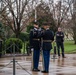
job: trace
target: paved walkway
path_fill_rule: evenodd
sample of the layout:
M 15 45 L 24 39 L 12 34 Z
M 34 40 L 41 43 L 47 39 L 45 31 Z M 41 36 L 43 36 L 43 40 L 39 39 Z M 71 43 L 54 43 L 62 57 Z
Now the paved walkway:
M 34 75 L 76 75 L 76 54 L 69 54 L 65 56 L 68 58 L 62 59 L 63 58 L 57 59 L 50 59 L 50 72 L 48 74 L 44 74 L 40 72 L 32 72 L 31 69 L 31 57 L 27 56 L 22 56 L 24 57 L 20 56 L 22 57 L 16 57 L 16 62 L 17 60 L 19 64 L 25 69 L 26 69 L 26 71 L 24 70 L 16 63 L 16 75 L 31 75 L 29 74 Z M 3 66 L 7 65 L 10 61 L 12 61 L 12 59 L 13 58 L 0 58 L 0 75 L 13 75 L 13 73 L 12 62 L 11 63 L 11 64 L 6 67 Z M 42 70 L 42 61 L 40 58 L 39 68 Z M 52 58 L 52 55 L 51 56 Z

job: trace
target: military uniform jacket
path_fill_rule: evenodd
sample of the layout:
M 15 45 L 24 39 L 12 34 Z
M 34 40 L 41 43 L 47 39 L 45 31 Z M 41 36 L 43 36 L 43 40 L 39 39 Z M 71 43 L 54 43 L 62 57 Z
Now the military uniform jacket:
M 52 31 L 49 29 L 48 29 L 44 31 L 42 35 L 43 41 L 43 50 L 51 50 L 52 48 L 52 44 L 51 44 L 54 39 L 54 35 Z
M 31 48 L 35 48 L 33 49 L 38 50 L 40 49 L 40 38 L 38 36 L 38 30 L 35 28 L 31 30 L 30 33 L 30 44 Z
M 57 32 L 56 35 L 56 42 L 63 42 L 64 40 L 64 33 L 62 32 Z

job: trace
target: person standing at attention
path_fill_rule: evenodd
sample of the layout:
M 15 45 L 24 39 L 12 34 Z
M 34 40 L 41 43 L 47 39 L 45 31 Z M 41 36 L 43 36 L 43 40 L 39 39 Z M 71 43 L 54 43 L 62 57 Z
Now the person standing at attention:
M 44 31 L 42 33 L 42 37 L 43 41 L 42 39 L 43 43 L 42 50 L 43 64 L 43 71 L 40 72 L 44 73 L 49 73 L 49 68 L 50 56 L 50 52 L 52 48 L 52 43 L 54 39 L 54 36 L 53 31 L 50 30 L 50 23 L 44 23 L 43 26 Z
M 38 32 L 39 26 L 37 22 L 34 22 L 34 27 L 30 32 L 30 46 L 33 51 L 31 52 L 33 52 L 32 59 L 33 57 L 32 62 L 32 71 L 33 71 L 37 72 L 41 70 L 38 69 L 39 62 L 40 50 L 40 38 L 38 36 Z

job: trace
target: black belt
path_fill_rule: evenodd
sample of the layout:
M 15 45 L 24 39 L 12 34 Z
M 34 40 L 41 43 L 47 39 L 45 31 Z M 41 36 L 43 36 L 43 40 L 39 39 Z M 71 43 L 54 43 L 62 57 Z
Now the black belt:
M 40 39 L 34 39 L 32 40 L 40 41 Z
M 43 42 L 52 42 L 52 40 L 43 40 Z

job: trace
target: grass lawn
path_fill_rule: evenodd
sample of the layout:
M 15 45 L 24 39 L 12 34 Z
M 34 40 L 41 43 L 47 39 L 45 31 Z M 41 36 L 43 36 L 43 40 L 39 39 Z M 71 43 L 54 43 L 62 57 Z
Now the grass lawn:
M 69 54 L 73 54 L 76 53 L 76 44 L 75 46 L 74 41 L 65 41 L 64 43 L 65 53 Z M 53 44 L 53 48 L 55 44 L 56 45 L 54 42 Z M 52 52 L 53 54 L 53 49 Z
M 65 41 L 64 44 L 65 49 L 65 53 L 76 53 L 76 44 L 75 46 L 74 41 Z

